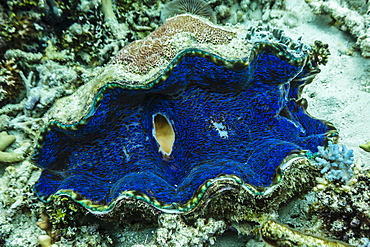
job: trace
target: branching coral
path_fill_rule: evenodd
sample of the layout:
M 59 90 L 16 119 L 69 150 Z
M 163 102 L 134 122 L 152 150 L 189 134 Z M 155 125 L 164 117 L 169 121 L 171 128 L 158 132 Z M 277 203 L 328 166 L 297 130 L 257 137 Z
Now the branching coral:
M 11 60 L 6 60 L 0 61 L 0 106 L 2 106 L 13 101 L 18 98 L 21 92 L 24 88 L 22 81 L 19 74 L 20 71 L 14 59 L 9 59 Z
M 7 20 L 2 24 L 0 24 L 0 32 L 3 41 L 7 44 L 4 48 L 19 48 L 23 49 L 29 46 L 29 41 L 33 40 L 40 36 L 40 30 L 37 29 L 34 23 L 40 20 L 35 16 L 29 16 L 23 13 L 17 13 L 11 12 L 9 15 Z M 0 50 L 1 54 L 5 50 Z
M 316 40 L 310 52 L 311 56 L 314 58 L 313 62 L 315 65 L 320 64 L 326 65 L 328 61 L 328 56 L 329 58 L 330 52 L 328 46 L 328 44 L 325 44 L 320 41 L 318 41 Z
M 39 73 L 39 79 L 36 86 L 33 86 L 33 74 L 32 70 L 27 77 L 21 73 L 22 78 L 26 86 L 27 96 L 27 100 L 25 104 L 24 108 L 27 114 L 35 116 L 40 116 L 45 112 L 47 107 L 51 105 L 56 99 L 65 95 L 68 88 L 73 88 L 74 84 L 78 81 L 78 77 L 76 71 L 72 68 L 66 67 L 59 64 L 50 60 L 36 67 Z
M 333 143 L 329 140 L 328 148 L 324 150 L 324 147 L 320 146 L 318 147 L 319 153 L 321 157 L 315 157 L 316 165 L 321 168 L 321 173 L 326 173 L 326 178 L 331 181 L 337 181 L 341 180 L 344 182 L 348 182 L 353 175 L 353 161 L 354 163 L 353 154 L 353 149 L 348 149 L 343 145 L 340 149 L 339 145 Z

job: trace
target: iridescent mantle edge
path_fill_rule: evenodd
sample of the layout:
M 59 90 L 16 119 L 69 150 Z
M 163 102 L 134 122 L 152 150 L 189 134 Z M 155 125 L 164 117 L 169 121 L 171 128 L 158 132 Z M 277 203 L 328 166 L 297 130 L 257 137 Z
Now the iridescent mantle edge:
M 303 153 L 288 156 L 276 170 L 275 182 L 271 186 L 262 188 L 257 188 L 252 185 L 244 183 L 238 176 L 232 175 L 224 175 L 205 181 L 198 189 L 190 200 L 183 205 L 173 204 L 162 204 L 154 198 L 137 191 L 125 191 L 113 201 L 107 205 L 96 204 L 92 201 L 86 199 L 82 199 L 80 195 L 70 190 L 61 190 L 49 197 L 45 202 L 49 202 L 58 197 L 67 197 L 86 208 L 88 211 L 96 216 L 108 219 L 112 218 L 121 213 L 120 206 L 130 200 L 137 204 L 142 203 L 149 205 L 152 210 L 168 213 L 182 214 L 189 217 L 198 214 L 202 214 L 209 215 L 212 210 L 206 208 L 216 206 L 220 203 L 209 203 L 214 199 L 222 200 L 222 204 L 225 210 L 233 204 L 237 205 L 239 201 L 238 207 L 255 208 L 252 205 L 266 204 L 266 208 L 272 207 L 274 203 L 275 206 L 295 195 L 313 186 L 314 177 L 318 170 Z M 223 197 L 228 194 L 234 194 L 238 199 L 233 202 L 223 201 Z M 232 217 L 240 219 L 240 217 L 245 218 L 248 214 L 246 209 L 244 214 L 240 212 Z M 309 169 L 311 175 L 306 175 Z M 218 215 L 212 215 L 214 218 Z

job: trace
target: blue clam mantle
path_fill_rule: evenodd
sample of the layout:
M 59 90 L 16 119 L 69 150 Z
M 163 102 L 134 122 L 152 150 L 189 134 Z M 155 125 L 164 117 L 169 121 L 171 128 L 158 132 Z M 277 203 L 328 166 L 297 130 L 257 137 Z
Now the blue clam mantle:
M 166 69 L 144 86 L 135 86 L 125 83 L 108 83 L 100 89 L 93 102 L 89 113 L 78 122 L 68 125 L 55 121 L 50 122 L 41 132 L 32 158 L 35 164 L 44 169 L 34 188 L 40 198 L 47 201 L 56 196 L 66 195 L 93 211 L 109 211 L 120 200 L 131 198 L 142 200 L 161 210 L 186 211 L 196 206 L 211 183 L 232 180 L 256 194 L 262 194 L 281 180 L 286 164 L 303 150 L 317 151 L 317 146 L 324 145 L 331 131 L 335 132 L 330 124 L 313 118 L 306 113 L 299 95 L 303 85 L 319 70 L 313 66 L 308 53 L 296 58 L 291 55 L 285 45 L 259 42 L 255 44 L 250 57 L 236 60 L 227 60 L 214 54 L 197 49 L 186 49 L 177 55 Z M 174 144 L 161 144 L 159 133 L 162 125 L 172 136 Z

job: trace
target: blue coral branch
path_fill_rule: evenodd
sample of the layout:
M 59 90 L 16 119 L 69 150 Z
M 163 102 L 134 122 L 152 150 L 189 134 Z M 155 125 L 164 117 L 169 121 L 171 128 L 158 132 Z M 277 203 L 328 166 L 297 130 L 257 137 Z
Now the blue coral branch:
M 353 176 L 354 158 L 353 150 L 348 148 L 343 144 L 341 148 L 338 144 L 334 144 L 333 142 L 329 141 L 328 143 L 328 147 L 319 146 L 318 149 L 317 157 L 314 158 L 316 162 L 314 163 L 321 169 L 321 173 L 326 174 L 325 176 L 328 180 L 333 181 L 339 181 L 348 182 Z

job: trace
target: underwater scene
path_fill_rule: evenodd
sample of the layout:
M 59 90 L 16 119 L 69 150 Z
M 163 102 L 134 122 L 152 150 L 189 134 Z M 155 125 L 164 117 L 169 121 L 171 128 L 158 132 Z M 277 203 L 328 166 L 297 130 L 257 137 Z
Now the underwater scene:
M 365 0 L 37 0 L 12 0 L 0 2 L 0 246 L 9 247 L 37 246 L 46 247 L 93 246 L 141 247 L 204 246 L 229 247 L 320 247 L 370 246 L 370 2 Z

